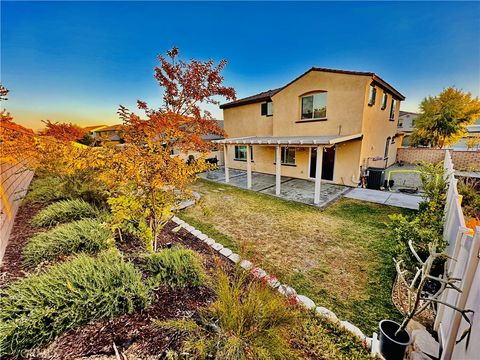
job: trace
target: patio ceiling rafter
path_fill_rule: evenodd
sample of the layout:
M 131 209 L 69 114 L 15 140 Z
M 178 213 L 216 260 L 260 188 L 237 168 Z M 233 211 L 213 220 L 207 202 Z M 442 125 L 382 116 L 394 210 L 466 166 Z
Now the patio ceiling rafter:
M 310 147 L 314 147 L 320 145 L 333 145 L 339 143 L 353 140 L 362 139 L 363 135 L 359 133 L 357 134 L 348 135 L 328 136 L 272 136 L 258 137 L 258 136 L 234 138 L 229 138 L 213 141 L 214 143 L 228 145 L 262 145 L 266 146 L 273 145 L 278 145 Z

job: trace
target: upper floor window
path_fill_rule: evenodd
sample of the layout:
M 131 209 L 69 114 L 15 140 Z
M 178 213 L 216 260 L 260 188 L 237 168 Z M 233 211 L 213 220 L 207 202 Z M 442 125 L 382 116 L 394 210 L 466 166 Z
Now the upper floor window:
M 241 160 L 246 161 L 247 159 L 247 146 L 243 145 L 244 146 L 235 146 L 235 155 L 234 159 L 237 160 Z M 253 149 L 250 145 L 250 157 L 252 161 L 253 159 Z
M 301 119 L 319 119 L 326 118 L 327 104 L 327 92 L 322 92 L 320 93 L 304 96 L 301 99 Z
M 393 121 L 395 116 L 396 101 L 393 99 L 392 98 L 390 110 L 390 115 L 389 117 L 390 121 Z
M 371 85 L 370 87 L 369 96 L 369 100 L 368 104 L 369 106 L 373 106 L 375 104 L 376 96 L 376 90 L 375 86 Z
M 273 102 L 269 101 L 270 102 L 262 103 L 261 106 L 261 115 L 264 116 L 272 116 L 273 114 Z
M 387 93 L 385 92 L 383 92 L 382 99 L 381 110 L 385 110 L 387 106 Z
M 295 165 L 295 162 L 296 152 L 295 148 L 283 147 L 281 147 L 281 164 L 284 165 Z

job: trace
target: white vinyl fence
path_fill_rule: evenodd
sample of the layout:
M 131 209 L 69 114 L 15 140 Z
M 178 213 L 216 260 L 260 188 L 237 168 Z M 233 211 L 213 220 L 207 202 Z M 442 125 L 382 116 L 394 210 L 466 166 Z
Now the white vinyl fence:
M 449 182 L 445 210 L 444 238 L 448 243 L 447 252 L 450 257 L 447 262 L 448 270 L 455 278 L 461 279 L 455 284 L 463 291 L 459 292 L 453 289 L 446 290 L 442 296 L 441 301 L 458 309 L 468 309 L 474 311 L 467 314 L 472 325 L 470 326 L 461 313 L 445 305 L 439 304 L 434 328 L 438 331 L 440 345 L 442 349 L 441 359 L 480 359 L 480 298 L 480 274 L 479 261 L 480 239 L 480 226 L 474 231 L 465 227 L 465 221 L 461 206 L 461 197 L 458 193 L 457 186 L 457 181 L 454 177 L 454 169 L 449 151 L 446 151 L 444 163 L 445 175 Z M 470 328 L 470 335 L 464 332 Z

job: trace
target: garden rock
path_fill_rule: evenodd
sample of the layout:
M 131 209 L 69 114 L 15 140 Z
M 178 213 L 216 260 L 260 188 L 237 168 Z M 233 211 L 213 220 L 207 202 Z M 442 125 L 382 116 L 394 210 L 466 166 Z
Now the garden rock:
M 297 294 L 295 290 L 291 287 L 287 285 L 283 284 L 282 284 L 278 287 L 277 291 L 278 291 L 283 295 L 289 297 L 294 296 Z
M 240 256 L 238 254 L 234 253 L 232 253 L 229 257 L 228 255 L 228 259 L 232 261 L 232 262 L 236 264 L 237 263 L 240 261 Z
M 347 321 L 341 321 L 340 323 L 343 328 L 344 328 L 362 340 L 366 338 L 366 337 L 363 333 L 359 328 L 352 324 Z
M 191 225 L 187 225 L 185 228 L 186 231 L 191 232 L 196 229 L 192 226 Z
M 215 243 L 210 246 L 214 249 L 214 250 L 219 251 L 222 249 L 223 249 L 223 245 L 218 243 Z
M 306 296 L 302 295 L 297 295 L 297 298 L 298 302 L 308 309 L 312 309 L 316 306 L 313 300 L 312 300 Z
M 250 270 L 252 267 L 253 266 L 251 262 L 247 260 L 242 260 L 240 264 L 241 267 L 246 270 Z
M 337 323 L 339 320 L 334 312 L 324 307 L 318 306 L 316 309 L 316 313 L 321 316 L 325 318 L 326 318 L 332 322 Z
M 209 238 L 208 238 L 204 241 L 207 245 L 211 246 L 216 243 L 215 242 L 213 239 Z
M 200 233 L 202 232 L 196 229 L 192 231 L 191 230 L 191 234 L 195 236 L 197 236 L 203 233 Z
M 273 287 L 271 288 L 275 289 L 279 287 L 281 283 L 280 282 L 276 277 L 272 276 L 267 276 L 267 281 L 270 287 Z
M 252 269 L 252 275 L 257 278 L 260 279 L 264 278 L 268 274 L 261 268 L 256 267 Z
M 225 256 L 226 257 L 230 256 L 233 252 L 229 248 L 225 248 L 225 247 L 219 251 L 221 255 Z
M 205 234 L 201 234 L 197 236 L 198 239 L 203 241 L 204 240 L 208 238 L 209 237 Z

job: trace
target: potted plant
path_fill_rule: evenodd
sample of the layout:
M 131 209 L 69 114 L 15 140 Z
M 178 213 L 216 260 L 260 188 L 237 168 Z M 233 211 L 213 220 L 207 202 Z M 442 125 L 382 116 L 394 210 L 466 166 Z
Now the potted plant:
M 445 267 L 443 275 L 437 277 L 431 274 L 432 268 L 435 260 L 441 257 L 446 257 L 445 253 L 441 252 L 437 252 L 437 244 L 434 242 L 428 244 L 428 251 L 429 255 L 426 260 L 422 260 L 415 250 L 411 240 L 408 245 L 411 252 L 418 265 L 414 273 L 402 267 L 403 260 L 398 261 L 394 259 L 395 265 L 398 275 L 398 280 L 406 286 L 407 290 L 407 308 L 405 312 L 405 316 L 401 324 L 390 320 L 383 320 L 379 322 L 380 333 L 379 340 L 380 354 L 387 360 L 403 360 L 406 349 L 411 342 L 411 337 L 406 328 L 409 322 L 433 303 L 442 304 L 462 313 L 463 316 L 470 325 L 470 319 L 465 315 L 472 310 L 467 310 L 459 309 L 451 305 L 440 300 L 440 296 L 448 288 L 461 292 L 461 290 L 454 284 L 461 279 L 452 278 Z M 431 281 L 439 282 L 439 288 L 435 293 L 430 295 L 425 292 L 424 287 Z

